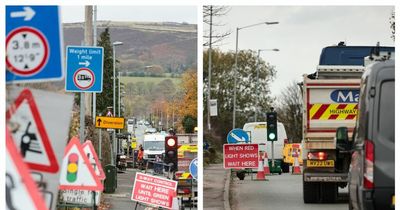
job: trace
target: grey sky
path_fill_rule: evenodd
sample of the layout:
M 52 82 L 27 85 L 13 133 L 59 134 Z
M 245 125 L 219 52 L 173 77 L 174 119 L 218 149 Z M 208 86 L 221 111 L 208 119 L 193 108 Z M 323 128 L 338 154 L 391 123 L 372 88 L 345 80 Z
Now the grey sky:
M 125 21 L 133 21 L 158 22 L 186 22 L 190 23 L 197 24 L 197 8 L 194 6 L 133 6 L 129 5 L 127 6 L 97 6 L 97 15 L 98 13 L 97 19 L 100 20 Z M 84 19 L 84 6 L 62 6 L 62 19 L 64 23 L 77 22 L 82 22 Z
M 293 80 L 301 81 L 302 74 L 314 72 L 319 60 L 319 55 L 323 47 L 336 44 L 340 41 L 346 41 L 347 45 L 375 45 L 379 40 L 382 45 L 394 46 L 394 43 L 390 37 L 391 33 L 389 26 L 389 18 L 394 7 L 384 6 L 310 6 L 306 7 L 294 6 L 236 6 L 231 8 L 230 12 L 226 16 L 215 19 L 221 23 L 225 23 L 225 26 L 217 28 L 214 30 L 224 31 L 229 30 L 233 33 L 218 47 L 224 51 L 235 50 L 236 27 L 241 27 L 265 21 L 279 21 L 279 25 L 262 25 L 240 30 L 239 33 L 239 49 L 253 49 L 251 50 L 278 48 L 280 52 L 265 51 L 261 53 L 261 57 L 266 61 L 276 66 L 277 73 L 277 77 L 272 84 L 272 94 L 276 96 Z

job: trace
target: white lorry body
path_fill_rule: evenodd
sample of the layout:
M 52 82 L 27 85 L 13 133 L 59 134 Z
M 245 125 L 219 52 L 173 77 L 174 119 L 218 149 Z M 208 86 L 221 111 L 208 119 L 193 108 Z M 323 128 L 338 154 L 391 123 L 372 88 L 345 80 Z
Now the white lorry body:
M 144 135 L 143 147 L 144 151 L 144 159 L 149 160 L 155 160 L 157 155 L 158 156 L 161 158 L 165 152 L 165 135 L 161 134 L 148 134 Z

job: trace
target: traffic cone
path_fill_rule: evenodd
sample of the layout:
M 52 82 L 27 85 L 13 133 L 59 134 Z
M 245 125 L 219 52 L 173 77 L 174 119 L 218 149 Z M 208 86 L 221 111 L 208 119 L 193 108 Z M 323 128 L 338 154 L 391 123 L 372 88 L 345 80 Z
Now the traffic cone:
M 264 166 L 264 171 L 265 175 L 269 175 L 271 174 L 270 171 L 269 165 L 268 156 L 267 152 L 264 152 L 264 164 L 263 162 Z
M 299 165 L 298 157 L 297 156 L 294 160 L 294 165 L 292 167 L 292 174 L 297 174 L 295 175 L 301 174 L 301 169 Z
M 263 166 L 263 162 L 262 157 L 263 156 L 259 155 L 259 163 L 257 173 L 256 180 L 257 180 L 261 181 L 266 180 L 265 177 L 264 169 Z

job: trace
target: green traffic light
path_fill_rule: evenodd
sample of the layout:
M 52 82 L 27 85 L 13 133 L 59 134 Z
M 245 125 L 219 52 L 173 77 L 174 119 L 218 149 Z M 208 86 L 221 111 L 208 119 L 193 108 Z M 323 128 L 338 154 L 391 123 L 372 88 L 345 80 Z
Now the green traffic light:
M 273 140 L 274 138 L 275 140 L 275 136 L 276 137 L 274 133 L 270 133 L 269 135 L 269 139 Z

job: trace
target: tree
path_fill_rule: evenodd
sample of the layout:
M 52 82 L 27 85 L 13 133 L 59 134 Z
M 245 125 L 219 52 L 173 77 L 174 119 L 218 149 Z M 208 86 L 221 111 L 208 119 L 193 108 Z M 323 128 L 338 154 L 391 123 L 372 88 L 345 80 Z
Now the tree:
M 100 40 L 98 40 L 98 44 L 96 45 L 103 47 L 104 49 L 104 53 L 103 76 L 103 89 L 102 93 L 96 95 L 96 109 L 98 113 L 102 113 L 104 116 L 106 113 L 107 107 L 112 106 L 113 104 L 113 79 L 112 81 L 113 73 L 113 62 L 112 45 L 110 39 L 109 29 L 107 27 L 100 35 Z M 116 84 L 118 84 L 118 81 L 116 81 Z M 115 107 L 118 107 L 117 103 Z
M 282 122 L 284 125 L 287 133 L 288 139 L 292 140 L 295 144 L 301 142 L 302 136 L 302 104 L 303 104 L 301 91 L 298 85 L 295 81 L 292 81 L 281 93 L 278 99 L 278 101 L 275 105 L 277 109 L 278 117 L 278 121 Z
M 261 60 L 259 64 L 259 84 L 258 86 L 255 79 L 257 75 L 257 55 L 255 51 L 248 50 L 239 52 L 238 57 L 237 85 L 237 95 L 236 106 L 237 110 L 236 117 L 237 127 L 242 127 L 245 122 L 249 121 L 249 116 L 254 116 L 254 106 L 257 99 L 262 113 L 268 111 L 273 100 L 270 95 L 270 90 L 269 86 L 276 73 L 274 67 Z M 233 97 L 234 89 L 234 71 L 235 53 L 231 52 L 222 52 L 214 49 L 212 52 L 212 82 L 211 87 L 214 87 L 211 92 L 212 99 L 218 99 L 218 118 L 211 118 L 212 128 L 217 130 L 217 134 L 221 137 L 221 142 L 232 128 Z M 208 51 L 203 51 L 203 58 L 204 92 L 207 88 L 208 82 L 208 64 Z M 204 113 L 207 113 L 206 99 L 204 102 Z
M 196 70 L 187 70 L 182 76 L 182 90 L 183 96 L 178 106 L 179 106 L 179 116 L 183 117 L 186 116 L 192 116 L 193 118 L 197 118 L 197 74 Z
M 209 29 L 211 24 L 212 29 L 213 28 L 225 25 L 215 20 L 216 17 L 218 17 L 226 15 L 229 11 L 229 7 L 225 6 L 206 5 L 204 6 L 203 7 L 203 17 L 204 29 L 203 40 L 207 41 L 202 45 L 205 46 L 209 46 L 210 44 L 210 35 L 211 37 L 211 44 L 213 45 L 221 41 L 231 34 L 230 30 L 225 32 L 219 33 L 214 33 L 214 30 L 210 31 Z

